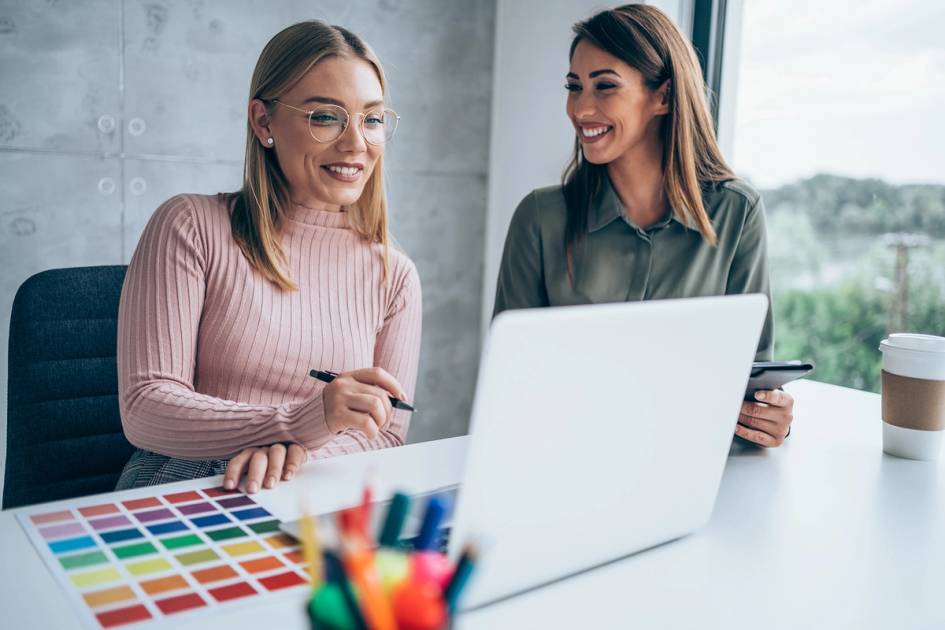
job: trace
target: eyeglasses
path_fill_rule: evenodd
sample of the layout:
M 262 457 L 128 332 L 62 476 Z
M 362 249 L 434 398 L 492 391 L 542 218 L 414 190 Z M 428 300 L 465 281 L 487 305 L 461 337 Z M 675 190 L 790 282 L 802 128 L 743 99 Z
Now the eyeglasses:
M 270 101 L 308 115 L 309 130 L 313 139 L 321 143 L 328 143 L 337 140 L 346 130 L 350 120 L 350 115 L 344 107 L 328 104 L 323 104 L 312 110 L 307 110 L 282 102 L 275 98 Z M 392 109 L 378 109 L 367 112 L 357 113 L 361 118 L 358 128 L 366 142 L 372 145 L 383 145 L 392 138 L 400 118 Z

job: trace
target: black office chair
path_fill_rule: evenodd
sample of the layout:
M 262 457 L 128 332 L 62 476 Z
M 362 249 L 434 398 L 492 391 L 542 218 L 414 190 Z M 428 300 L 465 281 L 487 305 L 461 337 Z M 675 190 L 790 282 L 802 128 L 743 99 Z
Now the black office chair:
M 10 324 L 6 470 L 3 497 L 3 508 L 111 491 L 134 448 L 124 437 L 119 413 L 116 351 L 118 306 L 126 266 L 102 266 L 48 270 L 32 276 L 21 285 L 14 299 Z

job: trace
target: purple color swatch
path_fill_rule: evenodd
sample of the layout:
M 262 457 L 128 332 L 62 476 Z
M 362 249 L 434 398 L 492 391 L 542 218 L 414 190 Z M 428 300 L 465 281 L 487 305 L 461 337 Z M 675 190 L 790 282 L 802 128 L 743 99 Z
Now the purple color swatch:
M 95 530 L 109 529 L 116 527 L 129 525 L 130 521 L 126 516 L 122 515 L 113 516 L 89 521 Z
M 216 511 L 216 508 L 207 502 L 177 506 L 177 508 L 182 514 L 189 515 L 212 511 Z
M 171 518 L 174 516 L 170 510 L 166 508 L 162 508 L 160 509 L 134 513 L 138 521 L 144 523 L 159 520 Z
M 218 499 L 217 503 L 221 506 L 228 509 L 250 505 L 254 505 L 255 503 L 251 498 L 245 495 L 240 495 L 242 496 L 222 499 Z
M 58 538 L 66 536 L 72 536 L 85 534 L 85 531 L 81 524 L 76 522 L 56 525 L 50 527 L 42 528 L 39 530 L 44 539 L 48 540 L 54 538 Z

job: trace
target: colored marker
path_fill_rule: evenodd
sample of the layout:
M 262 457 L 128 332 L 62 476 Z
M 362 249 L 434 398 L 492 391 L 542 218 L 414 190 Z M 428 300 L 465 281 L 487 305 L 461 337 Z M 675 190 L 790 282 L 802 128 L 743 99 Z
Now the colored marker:
M 331 383 L 339 374 L 330 371 L 316 370 L 312 370 L 310 370 L 310 376 L 326 383 Z M 389 395 L 389 400 L 394 408 L 412 412 L 416 411 L 415 407 L 408 403 L 398 398 Z
M 437 584 L 441 589 L 445 587 L 452 572 L 452 567 L 447 557 L 438 551 L 442 522 L 449 508 L 449 502 L 447 496 L 435 495 L 428 500 L 420 531 L 415 542 L 415 553 L 410 555 L 411 573 L 413 579 L 421 582 L 428 581 Z
M 333 630 L 354 630 L 355 622 L 344 596 L 342 589 L 339 584 L 325 582 L 316 592 L 310 600 L 308 606 L 308 611 L 311 623 L 313 629 L 329 628 Z
M 444 591 L 444 597 L 450 614 L 454 614 L 457 608 L 458 600 L 470 577 L 474 570 L 476 562 L 478 559 L 478 549 L 472 544 L 466 544 L 451 578 Z
M 436 630 L 446 627 L 447 613 L 440 589 L 433 583 L 410 580 L 402 583 L 394 592 L 392 597 L 393 607 L 399 630 Z
M 385 519 L 379 539 L 380 546 L 385 547 L 396 547 L 410 506 L 410 500 L 409 496 L 400 492 L 396 492 L 392 498 Z
M 434 550 L 438 547 L 440 527 L 449 507 L 449 501 L 445 496 L 435 495 L 430 497 L 427 503 L 419 534 L 416 540 L 415 549 L 419 551 L 428 550 Z
M 374 568 L 372 555 L 368 547 L 355 537 L 342 535 L 341 544 L 343 551 L 343 563 L 349 577 L 358 590 L 361 605 L 365 620 L 372 630 L 397 630 L 397 625 L 393 612 L 382 585 Z
M 352 619 L 354 630 L 368 630 L 368 627 L 345 571 L 341 559 L 333 552 L 326 549 L 323 554 L 326 570 L 326 579 L 332 583 L 337 585 L 342 595 Z
M 322 551 L 317 531 L 317 527 L 315 519 L 305 510 L 301 522 L 301 528 L 304 558 L 309 570 L 313 590 L 319 589 L 323 582 Z
M 362 500 L 360 510 L 362 535 L 368 540 L 371 538 L 370 529 L 370 521 L 373 492 L 371 477 L 373 477 L 373 470 L 367 482 L 366 482 L 362 492 Z

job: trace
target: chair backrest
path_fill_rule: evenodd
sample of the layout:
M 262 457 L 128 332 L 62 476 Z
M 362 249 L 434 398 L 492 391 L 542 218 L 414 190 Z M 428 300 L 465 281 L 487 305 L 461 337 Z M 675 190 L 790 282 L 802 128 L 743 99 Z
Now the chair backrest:
M 3 508 L 111 491 L 134 448 L 124 437 L 117 399 L 118 384 L 116 355 L 118 307 L 126 266 L 101 266 L 48 270 L 32 276 L 20 286 L 13 303 L 10 326 L 7 431 L 7 453 L 3 501 Z

